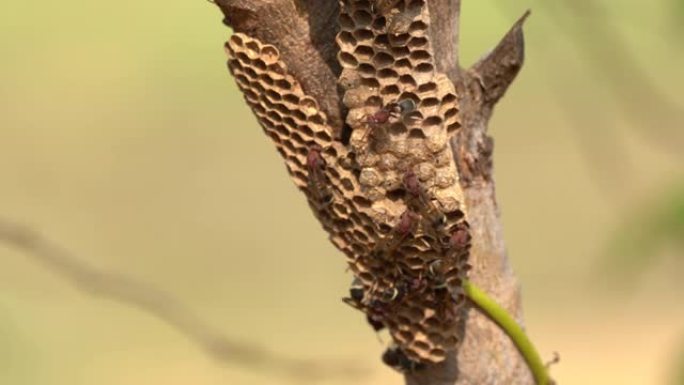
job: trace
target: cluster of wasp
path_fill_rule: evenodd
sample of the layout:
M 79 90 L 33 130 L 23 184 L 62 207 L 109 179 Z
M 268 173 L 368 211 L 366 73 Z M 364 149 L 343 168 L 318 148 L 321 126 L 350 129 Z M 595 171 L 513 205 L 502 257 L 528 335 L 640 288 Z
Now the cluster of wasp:
M 460 301 L 459 293 L 451 289 L 459 286 L 463 271 L 445 266 L 445 261 L 458 260 L 467 252 L 470 242 L 470 235 L 467 223 L 462 221 L 446 229 L 447 217 L 429 196 L 425 187 L 414 172 L 409 169 L 403 174 L 402 187 L 406 208 L 395 225 L 377 241 L 369 255 L 358 257 L 367 260 L 365 265 L 386 271 L 389 265 L 394 269 L 390 284 L 377 282 L 369 287 L 358 277 L 354 278 L 349 293 L 349 297 L 343 298 L 344 302 L 366 314 L 367 321 L 377 333 L 392 324 L 391 315 L 397 305 L 409 297 L 421 301 L 430 300 L 434 304 L 441 319 L 450 320 L 456 317 L 453 304 Z M 428 261 L 426 270 L 416 271 L 397 262 L 395 254 L 420 227 L 425 234 L 438 241 L 437 253 L 432 261 Z M 413 99 L 403 99 L 388 104 L 362 118 L 363 129 L 362 140 L 368 142 L 376 131 L 397 120 L 404 120 L 409 113 L 417 109 Z M 314 144 L 308 151 L 307 164 L 309 190 L 319 205 L 330 205 L 333 196 L 325 172 L 327 165 L 322 155 L 322 148 Z M 424 366 L 418 361 L 409 359 L 399 346 L 393 345 L 382 355 L 385 363 L 401 371 L 414 371 Z
M 365 115 L 360 123 L 366 126 L 362 136 L 360 141 L 368 143 L 373 133 L 377 130 L 385 127 L 393 119 L 403 120 L 408 114 L 416 109 L 416 105 L 413 100 L 407 98 L 399 101 L 390 103 L 384 106 L 373 113 Z M 329 204 L 332 198 L 332 194 L 325 173 L 326 163 L 322 156 L 323 149 L 319 146 L 314 144 L 309 149 L 306 162 L 308 177 L 309 190 L 313 195 L 318 204 Z

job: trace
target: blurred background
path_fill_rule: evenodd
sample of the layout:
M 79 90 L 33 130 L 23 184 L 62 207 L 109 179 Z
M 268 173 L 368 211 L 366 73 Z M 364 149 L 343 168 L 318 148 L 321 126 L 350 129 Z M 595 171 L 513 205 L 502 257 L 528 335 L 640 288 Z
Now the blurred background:
M 0 216 L 28 224 L 64 246 L 93 268 L 122 274 L 167 292 L 205 323 L 231 338 L 295 358 L 351 362 L 369 370 L 356 384 L 400 384 L 402 379 L 377 361 L 384 348 L 358 313 L 341 304 L 350 280 L 341 254 L 335 251 L 287 175 L 279 156 L 248 110 L 227 71 L 222 45 L 229 35 L 216 8 L 205 1 L 140 1 L 92 2 L 66 0 L 55 2 L 0 1 Z M 496 111 L 490 130 L 496 140 L 495 174 L 509 255 L 522 284 L 527 329 L 545 359 L 559 351 L 562 361 L 551 370 L 559 384 L 684 385 L 684 251 L 684 103 L 680 94 L 684 88 L 684 3 L 680 0 L 540 0 L 536 1 L 464 0 L 462 23 L 462 62 L 469 65 L 494 45 L 525 9 L 532 8 L 533 14 L 526 26 L 527 56 L 525 68 Z M 154 384 L 277 384 L 293 382 L 268 370 L 218 363 L 177 329 L 138 308 L 85 293 L 29 255 L 0 244 L 0 385 Z M 350 383 L 332 377 L 315 383 Z

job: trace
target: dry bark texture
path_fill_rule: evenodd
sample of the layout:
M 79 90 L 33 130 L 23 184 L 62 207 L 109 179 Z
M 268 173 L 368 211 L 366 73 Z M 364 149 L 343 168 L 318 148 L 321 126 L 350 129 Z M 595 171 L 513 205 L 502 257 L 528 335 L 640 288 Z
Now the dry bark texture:
M 523 58 L 522 17 L 494 50 L 469 70 L 458 67 L 458 26 L 461 2 L 446 0 L 384 0 L 216 0 L 235 33 L 226 46 L 231 71 L 266 133 L 273 139 L 298 187 L 307 195 L 309 203 L 336 246 L 345 253 L 356 279 L 359 297 L 347 301 L 367 313 L 370 318 L 388 328 L 398 348 L 423 369 L 406 368 L 406 384 L 529 384 L 534 383 L 519 353 L 497 326 L 466 304 L 458 287 L 472 265 L 468 278 L 491 295 L 522 322 L 519 289 L 506 256 L 492 178 L 493 140 L 486 134 L 491 111 L 521 69 Z M 396 101 L 409 101 L 398 109 L 402 116 L 391 118 L 373 114 Z M 427 275 L 441 277 L 444 285 L 422 284 Z M 374 120 L 382 120 L 382 129 L 367 133 Z M 412 189 L 410 176 L 415 176 L 419 188 Z M 452 296 L 440 297 L 444 286 Z

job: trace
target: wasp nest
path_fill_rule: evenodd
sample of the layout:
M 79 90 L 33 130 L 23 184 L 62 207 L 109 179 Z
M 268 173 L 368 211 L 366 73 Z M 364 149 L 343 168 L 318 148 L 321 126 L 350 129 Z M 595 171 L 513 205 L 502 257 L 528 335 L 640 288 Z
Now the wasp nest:
M 338 82 L 345 92 L 343 102 L 349 110 L 345 123 L 353 130 L 348 144 L 335 137 L 316 101 L 305 94 L 298 82 L 289 74 L 276 48 L 239 33 L 234 34 L 226 45 L 229 68 L 264 130 L 273 140 L 297 186 L 306 194 L 310 205 L 336 247 L 345 253 L 355 277 L 347 303 L 365 312 L 369 323 L 377 330 L 387 327 L 394 341 L 393 357 L 400 353 L 407 358 L 399 369 L 412 370 L 422 364 L 440 362 L 460 343 L 462 315 L 461 308 L 465 300 L 461 286 L 468 269 L 467 259 L 470 239 L 461 189 L 449 139 L 460 127 L 458 101 L 453 85 L 444 74 L 436 72 L 428 34 L 429 14 L 424 0 L 393 0 L 387 1 L 345 0 L 340 3 L 339 61 L 343 69 Z

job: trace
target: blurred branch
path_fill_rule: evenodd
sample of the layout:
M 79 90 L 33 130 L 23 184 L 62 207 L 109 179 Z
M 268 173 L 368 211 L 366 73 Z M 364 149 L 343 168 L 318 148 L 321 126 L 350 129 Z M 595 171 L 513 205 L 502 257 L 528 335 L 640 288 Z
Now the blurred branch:
M 348 380 L 357 379 L 365 373 L 357 367 L 335 362 L 326 363 L 295 359 L 284 357 L 254 345 L 232 340 L 201 320 L 172 296 L 153 287 L 120 274 L 100 271 L 86 263 L 58 244 L 51 242 L 32 229 L 0 218 L 0 242 L 22 251 L 34 260 L 66 279 L 85 293 L 108 298 L 127 305 L 134 306 L 154 316 L 170 325 L 196 343 L 208 354 L 220 363 L 238 365 L 246 368 L 283 376 L 291 380 L 301 382 L 335 378 Z

